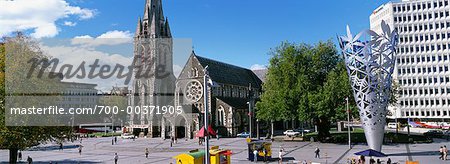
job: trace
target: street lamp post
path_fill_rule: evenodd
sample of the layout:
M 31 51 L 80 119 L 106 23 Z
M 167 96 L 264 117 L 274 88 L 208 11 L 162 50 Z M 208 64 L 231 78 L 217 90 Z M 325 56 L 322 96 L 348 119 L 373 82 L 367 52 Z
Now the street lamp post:
M 398 136 L 398 131 L 399 129 L 397 115 L 397 108 L 394 108 L 395 113 L 395 117 L 396 129 L 396 136 Z
M 252 116 L 253 114 L 251 108 L 252 103 L 251 105 L 252 94 L 251 83 L 249 83 L 249 96 L 248 107 L 249 123 L 249 135 L 251 139 L 252 137 Z
M 256 128 L 257 128 L 256 132 L 257 134 L 256 133 L 257 136 L 258 141 L 260 139 L 259 130 L 259 121 L 260 120 L 256 119 Z
M 205 164 L 211 163 L 210 162 L 209 157 L 210 159 L 209 152 L 209 141 L 208 120 L 208 82 L 209 75 L 207 70 L 208 66 L 207 65 L 204 69 L 204 77 L 203 81 L 204 87 L 204 134 L 206 133 L 206 135 L 204 135 L 205 140 L 205 160 Z
M 346 101 L 347 116 L 348 118 L 347 117 L 348 124 L 347 122 L 348 136 L 348 144 L 350 150 L 351 148 L 351 139 L 350 124 L 350 117 L 349 102 L 349 101 L 347 96 Z

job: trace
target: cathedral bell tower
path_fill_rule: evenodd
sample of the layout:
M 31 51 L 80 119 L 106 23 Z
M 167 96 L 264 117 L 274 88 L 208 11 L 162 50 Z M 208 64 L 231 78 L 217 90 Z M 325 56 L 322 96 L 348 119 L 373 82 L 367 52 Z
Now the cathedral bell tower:
M 132 92 L 129 103 L 133 108 L 145 106 L 160 106 L 173 105 L 173 95 L 175 88 L 175 77 L 173 73 L 173 47 L 172 37 L 169 25 L 168 19 L 164 17 L 161 0 L 146 0 L 145 4 L 143 18 L 139 16 L 134 37 L 133 81 Z M 130 127 L 134 130 L 139 130 L 141 135 L 145 135 L 152 137 L 162 129 L 159 124 L 161 121 L 161 116 L 156 115 L 154 112 L 145 114 L 141 113 L 130 114 Z

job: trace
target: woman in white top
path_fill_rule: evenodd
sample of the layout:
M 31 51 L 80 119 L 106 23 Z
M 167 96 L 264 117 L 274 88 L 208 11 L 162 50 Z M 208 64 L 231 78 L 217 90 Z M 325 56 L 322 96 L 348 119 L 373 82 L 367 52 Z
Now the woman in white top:
M 283 161 L 283 153 L 284 155 L 283 149 L 280 149 L 279 154 L 278 158 L 279 156 L 279 163 L 281 164 Z

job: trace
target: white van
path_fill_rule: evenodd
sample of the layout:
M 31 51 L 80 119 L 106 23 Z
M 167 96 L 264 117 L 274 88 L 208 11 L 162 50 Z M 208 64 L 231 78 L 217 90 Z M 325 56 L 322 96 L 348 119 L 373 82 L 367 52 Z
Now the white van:
M 388 128 L 392 129 L 396 129 L 398 127 L 398 123 L 392 122 L 393 123 L 388 123 Z

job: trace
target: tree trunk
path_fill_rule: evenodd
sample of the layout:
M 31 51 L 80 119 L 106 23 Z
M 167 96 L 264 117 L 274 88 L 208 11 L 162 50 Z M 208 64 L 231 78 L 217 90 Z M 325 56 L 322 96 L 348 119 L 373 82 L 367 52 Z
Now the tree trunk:
M 318 121 L 317 119 L 316 123 L 318 127 L 318 137 L 319 141 L 324 142 L 326 142 L 327 138 L 331 136 L 329 131 L 330 129 L 330 122 L 328 118 L 321 117 L 323 118 L 318 118 Z
M 10 148 L 9 151 L 9 163 L 14 164 L 18 163 L 17 162 L 17 157 L 18 149 L 16 148 Z

